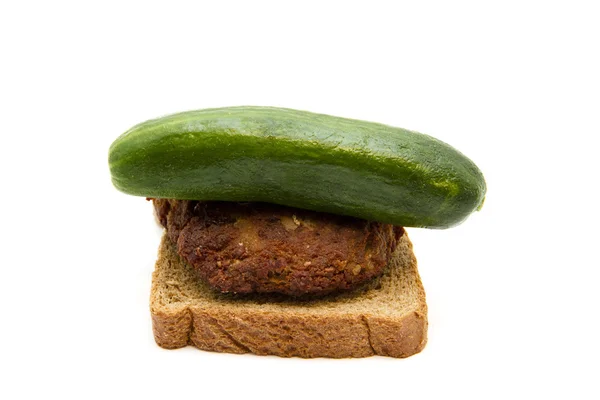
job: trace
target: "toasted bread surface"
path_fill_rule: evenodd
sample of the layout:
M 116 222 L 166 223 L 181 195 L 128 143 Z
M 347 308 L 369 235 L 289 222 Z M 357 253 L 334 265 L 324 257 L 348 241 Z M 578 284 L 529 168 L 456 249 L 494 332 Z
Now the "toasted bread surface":
M 181 260 L 175 248 L 165 235 L 162 239 L 153 276 L 150 306 L 155 340 L 159 346 L 171 349 L 192 345 L 204 350 L 222 352 L 309 358 L 318 357 L 341 358 L 373 356 L 407 357 L 421 351 L 427 342 L 427 309 L 424 290 L 419 276 L 411 242 L 405 232 L 383 275 L 352 291 L 306 300 L 271 294 L 234 295 L 218 293 L 197 278 L 192 268 Z

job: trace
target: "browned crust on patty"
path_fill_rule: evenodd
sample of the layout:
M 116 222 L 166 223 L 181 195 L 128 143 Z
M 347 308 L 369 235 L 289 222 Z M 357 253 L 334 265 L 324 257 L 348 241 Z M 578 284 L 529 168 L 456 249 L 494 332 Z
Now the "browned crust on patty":
M 279 293 L 296 296 L 309 295 L 322 295 L 337 291 L 352 289 L 382 273 L 404 231 L 401 227 L 353 218 L 263 203 L 206 202 L 166 199 L 153 199 L 158 220 L 167 228 L 167 234 L 171 242 L 177 245 L 178 254 L 195 269 L 200 277 L 218 291 L 236 293 Z

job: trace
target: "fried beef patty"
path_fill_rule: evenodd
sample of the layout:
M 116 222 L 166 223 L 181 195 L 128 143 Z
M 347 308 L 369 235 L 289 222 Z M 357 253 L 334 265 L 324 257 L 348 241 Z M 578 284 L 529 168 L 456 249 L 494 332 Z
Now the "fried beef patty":
M 164 199 L 153 199 L 156 215 L 167 231 L 168 238 L 176 245 L 179 255 L 196 270 L 200 277 L 218 291 L 236 293 L 262 293 L 275 292 L 294 296 L 311 295 L 323 295 L 334 291 L 351 289 L 381 274 L 404 231 L 401 227 L 331 214 L 304 210 L 264 203 L 206 202 Z

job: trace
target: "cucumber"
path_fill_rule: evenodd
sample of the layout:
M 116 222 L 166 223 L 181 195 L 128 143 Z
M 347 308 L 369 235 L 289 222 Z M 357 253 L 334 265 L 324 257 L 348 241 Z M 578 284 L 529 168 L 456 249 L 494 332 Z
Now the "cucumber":
M 109 149 L 109 166 L 114 186 L 125 193 L 146 197 L 206 200 L 269 202 L 294 207 L 351 216 L 403 226 L 438 228 L 447 228 L 460 223 L 483 203 L 486 187 L 483 175 L 474 163 L 449 145 L 424 134 L 380 124 L 288 109 L 265 107 L 232 107 L 184 112 L 145 122 L 135 126 L 116 139 Z

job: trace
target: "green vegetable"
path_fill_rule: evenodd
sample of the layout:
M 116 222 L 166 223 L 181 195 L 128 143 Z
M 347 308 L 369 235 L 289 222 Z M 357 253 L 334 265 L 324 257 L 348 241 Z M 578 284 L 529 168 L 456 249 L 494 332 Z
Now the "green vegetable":
M 474 163 L 449 145 L 424 134 L 379 124 L 287 109 L 264 107 L 233 107 L 185 112 L 145 122 L 135 126 L 116 139 L 109 149 L 109 164 L 113 182 L 116 188 L 128 194 L 160 198 L 236 201 L 260 201 L 357 217 L 405 226 L 445 228 L 458 224 L 482 204 L 486 189 L 484 177 Z

